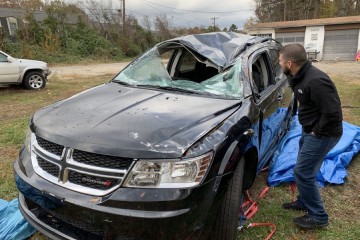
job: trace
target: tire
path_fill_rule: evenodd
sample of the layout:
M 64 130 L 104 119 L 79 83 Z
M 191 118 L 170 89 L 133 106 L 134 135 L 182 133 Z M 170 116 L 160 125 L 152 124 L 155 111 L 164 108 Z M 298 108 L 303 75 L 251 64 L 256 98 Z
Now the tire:
M 220 207 L 214 224 L 213 231 L 210 235 L 210 239 L 215 240 L 235 240 L 237 235 L 237 229 L 239 222 L 239 216 L 241 200 L 242 192 L 243 179 L 244 173 L 245 161 L 242 157 L 236 169 L 228 187 L 226 191 L 224 200 Z
M 38 90 L 44 88 L 46 85 L 46 80 L 42 73 L 40 72 L 30 72 L 26 74 L 23 81 L 23 85 L 26 89 L 33 90 Z

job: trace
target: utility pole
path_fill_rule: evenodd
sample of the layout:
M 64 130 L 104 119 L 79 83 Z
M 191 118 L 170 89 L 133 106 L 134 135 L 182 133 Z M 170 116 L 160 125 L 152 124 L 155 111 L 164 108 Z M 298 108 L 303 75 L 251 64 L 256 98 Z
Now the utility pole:
M 122 15 L 123 29 L 124 34 L 125 32 L 125 0 L 120 0 L 120 5 L 122 5 Z
M 209 18 L 213 20 L 213 31 L 215 31 L 216 21 L 216 19 L 220 18 L 218 17 L 212 17 L 214 18 Z
M 286 17 L 287 5 L 287 0 L 285 0 L 284 3 L 284 14 L 283 21 L 286 21 Z

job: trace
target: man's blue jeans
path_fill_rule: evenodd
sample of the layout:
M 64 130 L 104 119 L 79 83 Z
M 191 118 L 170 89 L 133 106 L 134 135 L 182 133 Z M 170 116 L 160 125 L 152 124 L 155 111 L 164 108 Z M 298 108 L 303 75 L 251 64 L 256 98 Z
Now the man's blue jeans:
M 296 164 L 294 170 L 295 181 L 298 188 L 299 195 L 298 196 L 298 204 L 302 207 L 304 207 L 308 210 L 308 214 L 316 221 L 320 223 L 328 222 L 328 215 L 325 210 L 318 186 L 316 182 L 316 178 L 324 159 L 327 154 L 338 142 L 341 138 L 324 137 L 308 134 L 303 132 L 303 133 L 299 142 L 299 152 Z

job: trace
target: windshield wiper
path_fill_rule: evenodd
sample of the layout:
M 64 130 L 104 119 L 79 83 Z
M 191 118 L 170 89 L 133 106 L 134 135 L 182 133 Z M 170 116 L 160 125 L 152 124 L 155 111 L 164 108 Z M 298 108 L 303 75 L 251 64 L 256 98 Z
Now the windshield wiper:
M 194 94 L 201 94 L 201 93 L 194 91 L 189 90 L 181 88 L 169 86 L 164 86 L 152 85 L 148 85 L 142 84 L 144 85 L 137 85 L 135 86 L 142 87 L 146 87 L 159 89 L 166 90 L 176 91 L 178 92 Z
M 119 80 L 112 80 L 112 82 L 120 84 L 126 86 L 133 86 L 135 85 Z
M 131 84 L 123 81 L 117 80 L 115 80 L 111 81 L 125 86 L 139 87 L 144 88 L 153 88 L 157 89 L 168 90 L 180 92 L 184 93 L 197 94 L 201 95 L 201 93 L 194 91 L 189 90 L 181 88 L 169 86 L 160 86 L 156 85 L 140 84 Z
M 180 88 L 176 87 L 166 86 L 161 86 L 158 88 L 166 90 L 172 90 L 181 92 L 186 93 L 197 94 L 201 94 L 198 92 L 194 91 Z

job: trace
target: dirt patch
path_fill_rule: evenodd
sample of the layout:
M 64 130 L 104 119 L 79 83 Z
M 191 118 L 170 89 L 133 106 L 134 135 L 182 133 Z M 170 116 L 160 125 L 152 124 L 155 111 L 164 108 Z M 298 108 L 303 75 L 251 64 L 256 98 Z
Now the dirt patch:
M 335 75 L 339 75 L 346 76 L 351 79 L 355 82 L 359 83 L 360 81 L 360 62 L 319 62 L 317 63 L 313 63 L 313 65 L 320 69 L 328 74 Z
M 57 66 L 49 67 L 52 73 L 49 77 L 50 80 L 55 76 L 63 80 L 72 80 L 78 78 L 90 77 L 107 76 L 111 79 L 113 77 L 125 67 L 130 63 L 128 62 L 121 62 L 119 63 L 115 63 L 93 64 L 84 65 L 62 66 Z

